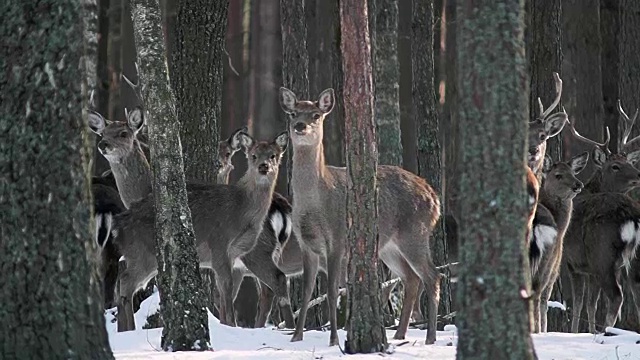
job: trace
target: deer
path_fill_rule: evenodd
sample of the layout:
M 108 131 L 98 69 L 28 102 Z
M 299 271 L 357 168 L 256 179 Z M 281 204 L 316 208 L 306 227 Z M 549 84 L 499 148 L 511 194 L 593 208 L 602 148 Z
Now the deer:
M 101 115 L 94 111 L 89 111 L 88 123 L 91 130 L 102 138 L 98 144 L 98 150 L 109 163 L 117 185 L 123 203 L 127 209 L 135 202 L 143 199 L 152 191 L 151 182 L 151 168 L 144 154 L 137 136 L 145 124 L 145 121 L 141 107 L 136 107 L 135 109 L 127 113 L 127 121 L 113 121 L 107 120 Z
M 559 104 L 561 99 L 563 82 L 556 71 L 553 75 L 556 91 L 556 96 L 551 105 L 545 110 L 541 100 L 538 96 L 539 117 L 534 120 L 529 122 L 528 137 L 528 141 L 529 147 L 527 161 L 529 167 L 538 178 L 541 173 L 546 152 L 547 140 L 559 134 L 565 126 L 568 117 L 563 108 L 561 112 L 550 114 Z
M 633 166 L 640 158 L 640 149 L 627 153 L 629 146 L 639 138 L 627 141 L 634 121 L 625 116 L 619 103 L 619 110 L 625 119 L 625 130 L 616 153 L 612 153 L 608 147 L 610 135 L 607 127 L 605 143 L 600 143 L 580 135 L 571 123 L 568 123 L 574 137 L 581 141 L 594 146 L 592 157 L 596 170 L 585 185 L 583 193 L 574 200 L 574 215 L 565 236 L 565 252 L 561 266 L 567 270 L 571 280 L 573 302 L 571 332 L 578 332 L 585 286 L 588 294 L 587 310 L 589 321 L 589 331 L 595 334 L 595 317 L 600 288 L 609 302 L 604 326 L 614 326 L 623 301 L 621 287 L 619 279 L 622 266 L 628 271 L 631 261 L 635 256 L 636 248 L 640 240 L 640 207 L 626 193 L 640 184 L 640 172 Z
M 532 289 L 534 293 L 533 305 L 534 313 L 534 332 L 547 332 L 547 303 L 551 296 L 551 292 L 559 274 L 563 248 L 564 235 L 569 225 L 573 209 L 573 199 L 581 192 L 584 184 L 575 177 L 586 167 L 589 157 L 589 153 L 585 152 L 574 157 L 568 162 L 555 162 L 546 154 L 543 166 L 543 179 L 538 202 L 539 214 L 546 214 L 546 221 L 537 220 L 531 235 L 530 254 L 532 266 Z
M 233 268 L 232 283 L 233 281 L 232 299 L 236 299 L 243 277 L 248 276 L 256 277 L 260 282 L 260 297 L 258 307 L 258 313 L 254 324 L 255 328 L 264 327 L 273 301 L 275 292 L 287 327 L 292 329 L 295 325 L 287 282 L 287 275 L 297 275 L 302 272 L 301 253 L 296 239 L 290 240 L 292 230 L 291 225 L 291 217 L 292 207 L 285 197 L 274 191 L 271 204 L 261 232 L 254 248 L 241 258 L 243 266 L 237 266 Z M 229 184 L 229 174 L 233 169 L 232 160 L 233 156 L 239 149 L 239 142 L 238 135 L 246 131 L 246 127 L 237 130 L 226 140 L 218 142 L 218 161 L 220 168 L 218 179 L 218 184 Z M 286 257 L 281 257 L 286 248 Z M 282 269 L 288 270 L 287 274 L 283 273 Z
M 347 184 L 346 168 L 327 165 L 324 158 L 323 139 L 323 124 L 326 117 L 333 109 L 335 102 L 334 90 L 330 88 L 323 91 L 317 101 L 299 100 L 291 90 L 281 87 L 279 91 L 279 102 L 284 112 L 288 115 L 293 151 L 293 172 L 291 183 L 293 194 L 293 230 L 303 251 L 303 279 L 304 295 L 299 317 L 291 341 L 302 341 L 308 305 L 319 269 L 326 273 L 328 278 L 328 302 L 330 318 L 330 345 L 338 345 L 337 322 L 337 306 L 338 284 L 346 280 L 345 244 L 346 234 L 345 200 Z M 429 239 L 433 229 L 440 216 L 440 201 L 438 195 L 425 180 L 399 167 L 382 165 L 378 167 L 379 205 L 379 258 L 404 281 L 405 289 L 402 313 L 394 339 L 404 339 L 411 315 L 417 296 L 420 282 L 422 282 L 428 295 L 428 329 L 425 343 L 431 344 L 435 343 L 438 299 L 441 275 L 435 267 L 429 248 Z
M 272 142 L 256 141 L 246 133 L 239 133 L 242 146 L 248 161 L 248 169 L 236 185 L 187 183 L 187 191 L 196 239 L 196 244 L 200 267 L 213 269 L 220 294 L 220 323 L 235 327 L 235 315 L 232 299 L 232 267 L 243 266 L 240 258 L 253 248 L 261 231 L 270 206 L 282 156 L 287 149 L 288 139 L 288 132 L 282 132 Z M 157 263 L 155 253 L 154 225 L 155 221 L 153 198 L 149 196 L 136 203 L 126 211 L 116 216 L 112 239 L 123 255 L 127 265 L 125 270 L 120 276 L 120 289 L 117 296 L 119 304 L 118 331 L 135 330 L 131 300 L 133 294 L 157 274 Z

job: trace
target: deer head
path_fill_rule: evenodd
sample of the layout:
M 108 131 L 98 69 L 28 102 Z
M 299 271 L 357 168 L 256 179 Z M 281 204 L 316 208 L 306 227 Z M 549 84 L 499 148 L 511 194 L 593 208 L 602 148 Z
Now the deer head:
M 93 132 L 102 137 L 102 139 L 98 144 L 98 148 L 101 154 L 111 163 L 119 163 L 132 152 L 140 149 L 140 144 L 137 139 L 137 135 L 143 127 L 145 123 L 142 108 L 138 107 L 127 113 L 127 121 L 110 121 L 103 118 L 99 113 L 91 111 L 89 114 L 89 127 Z
M 561 162 L 553 163 L 552 159 L 546 154 L 543 166 L 543 182 L 542 187 L 547 194 L 552 194 L 556 197 L 567 200 L 573 198 L 583 190 L 583 183 L 575 177 L 586 167 L 589 157 L 588 151 L 574 157 L 568 162 Z
M 550 114 L 558 105 L 560 101 L 562 93 L 562 81 L 557 72 L 553 73 L 556 89 L 556 97 L 550 107 L 545 110 L 540 98 L 538 98 L 539 112 L 539 116 L 536 120 L 529 122 L 529 126 L 528 137 L 529 141 L 528 160 L 528 165 L 536 174 L 542 169 L 544 157 L 546 153 L 546 143 L 548 139 L 553 137 L 561 132 L 567 120 L 567 115 L 563 108 L 561 112 Z
M 592 154 L 593 162 L 596 167 L 596 171 L 586 185 L 593 192 L 614 192 L 625 193 L 629 191 L 640 184 L 640 172 L 634 166 L 636 162 L 640 159 L 640 150 L 635 151 L 628 154 L 623 152 L 613 153 L 609 150 L 610 134 L 608 127 L 606 129 L 606 139 L 604 143 L 598 143 L 579 134 L 571 122 L 568 123 L 574 137 L 583 142 L 594 145 L 594 149 Z
M 241 144 L 240 133 L 248 133 L 248 129 L 246 126 L 241 128 L 234 131 L 228 139 L 224 140 L 218 142 L 218 159 L 220 167 L 220 171 L 223 172 L 230 171 L 234 168 L 231 160 L 234 154 L 241 149 Z
M 326 116 L 333 110 L 335 103 L 335 96 L 333 88 L 325 89 L 320 95 L 318 100 L 314 102 L 310 101 L 298 101 L 297 96 L 290 90 L 281 86 L 279 96 L 279 102 L 284 112 L 288 114 L 290 131 L 292 135 L 292 141 L 294 145 L 309 146 L 316 146 L 321 143 L 323 136 L 323 122 Z
M 257 142 L 248 134 L 240 131 L 237 135 L 245 153 L 248 161 L 248 168 L 244 178 L 251 179 L 256 179 L 256 185 L 274 185 L 277 177 L 278 169 L 282 156 L 286 150 L 289 138 L 288 133 L 285 131 L 277 135 L 273 142 Z

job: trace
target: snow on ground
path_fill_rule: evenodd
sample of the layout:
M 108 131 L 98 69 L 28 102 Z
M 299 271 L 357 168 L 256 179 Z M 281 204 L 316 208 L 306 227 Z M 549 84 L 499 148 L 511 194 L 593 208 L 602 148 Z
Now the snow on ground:
M 158 293 L 143 302 L 135 317 L 137 331 L 117 333 L 116 324 L 111 322 L 113 318 L 108 312 L 106 316 L 109 339 L 116 359 L 145 359 L 152 360 L 185 359 L 189 360 L 220 359 L 253 359 L 312 360 L 346 358 L 337 347 L 328 347 L 329 332 L 311 331 L 305 332 L 303 342 L 290 343 L 290 331 L 273 330 L 272 328 L 254 329 L 233 328 L 222 325 L 209 312 L 209 324 L 212 337 L 212 345 L 214 350 L 209 352 L 167 353 L 160 350 L 161 329 L 141 330 L 147 315 L 153 314 L 158 309 Z M 640 359 L 640 345 L 635 345 L 640 339 L 640 334 L 613 329 L 620 336 L 609 336 L 585 334 L 552 333 L 532 335 L 539 359 L 591 359 L 595 360 Z M 426 332 L 422 330 L 410 329 L 406 341 L 392 340 L 393 331 L 388 331 L 387 335 L 391 344 L 395 345 L 393 355 L 383 355 L 393 359 L 455 359 L 455 343 L 457 339 L 454 326 L 448 326 L 446 331 L 439 331 L 436 345 L 424 345 Z M 347 356 L 350 359 L 379 359 L 381 354 Z M 342 345 L 347 334 L 343 331 L 338 331 Z

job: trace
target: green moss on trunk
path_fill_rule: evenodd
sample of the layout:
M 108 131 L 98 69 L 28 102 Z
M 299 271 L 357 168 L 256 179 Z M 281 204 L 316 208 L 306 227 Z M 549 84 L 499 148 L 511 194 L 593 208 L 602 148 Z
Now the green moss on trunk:
M 531 359 L 535 357 L 529 331 L 528 300 L 524 299 L 522 291 L 530 292 L 530 286 L 525 275 L 528 266 L 525 254 L 525 234 L 527 211 L 525 184 L 525 157 L 529 93 L 524 47 L 524 0 L 479 0 L 458 3 L 458 67 L 459 111 L 463 168 L 460 181 L 460 214 L 461 258 L 462 268 L 459 283 L 459 299 L 461 306 L 457 319 L 459 334 L 457 359 Z
M 169 83 L 165 48 L 162 34 L 160 8 L 158 0 L 134 0 L 132 4 L 132 17 L 134 25 L 134 33 L 139 63 L 139 74 L 145 108 L 145 114 L 149 127 L 151 162 L 153 177 L 153 193 L 155 208 L 155 236 L 157 244 L 158 274 L 158 285 L 162 299 L 161 308 L 164 325 L 162 337 L 162 348 L 169 351 L 207 350 L 209 346 L 209 333 L 207 317 L 190 210 L 188 206 L 182 152 L 180 141 L 180 126 L 176 115 L 175 98 Z

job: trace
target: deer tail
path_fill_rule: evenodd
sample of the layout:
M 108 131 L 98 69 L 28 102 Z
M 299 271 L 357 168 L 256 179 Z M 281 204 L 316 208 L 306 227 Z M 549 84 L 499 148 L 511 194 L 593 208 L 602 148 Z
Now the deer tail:
M 627 220 L 620 228 L 620 235 L 621 239 L 625 245 L 622 254 L 622 266 L 628 274 L 631 266 L 631 261 L 635 258 L 638 245 L 640 242 L 640 223 L 635 220 Z

